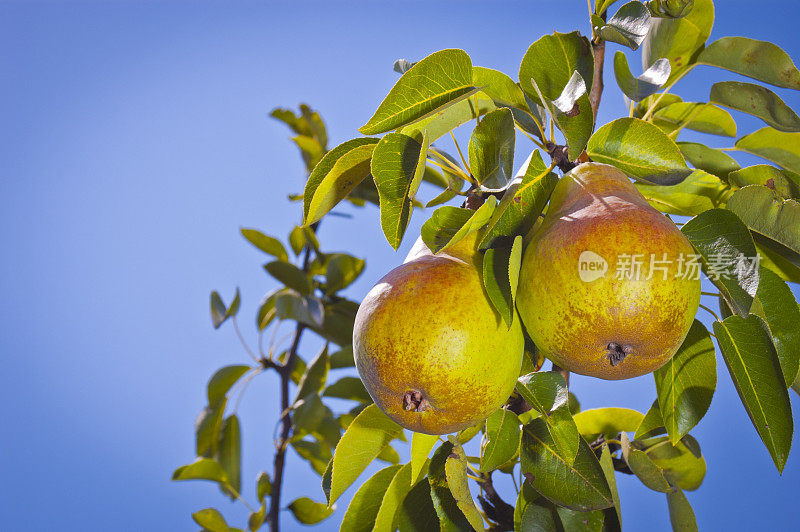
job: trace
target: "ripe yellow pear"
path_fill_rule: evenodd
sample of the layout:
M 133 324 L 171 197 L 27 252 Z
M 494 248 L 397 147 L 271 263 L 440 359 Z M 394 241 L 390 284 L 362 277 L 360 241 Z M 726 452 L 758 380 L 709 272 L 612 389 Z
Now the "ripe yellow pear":
M 476 238 L 471 236 L 434 256 L 420 240 L 410 252 L 406 262 L 385 275 L 363 300 L 356 315 L 353 340 L 354 357 L 360 377 L 375 403 L 398 424 L 413 431 L 434 434 L 452 433 L 478 423 L 503 404 L 512 393 L 520 370 L 524 346 L 523 333 L 517 318 L 510 329 L 494 310 L 484 292 L 478 267 L 480 256 L 474 252 Z
M 547 215 L 532 237 L 523 257 L 516 302 L 521 321 L 537 346 L 555 363 L 572 372 L 607 379 L 625 379 L 652 372 L 667 362 L 681 345 L 692 323 L 700 301 L 699 267 L 692 246 L 671 220 L 650 206 L 624 173 L 611 166 L 597 163 L 584 163 L 566 174 L 554 189 Z

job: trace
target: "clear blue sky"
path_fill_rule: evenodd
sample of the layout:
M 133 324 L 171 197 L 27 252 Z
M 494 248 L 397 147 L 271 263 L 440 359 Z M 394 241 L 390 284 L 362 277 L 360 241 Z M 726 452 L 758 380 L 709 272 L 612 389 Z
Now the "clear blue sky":
M 1 453 L 0 513 L 4 530 L 193 530 L 189 512 L 214 504 L 239 527 L 247 514 L 206 483 L 170 483 L 172 469 L 193 459 L 193 421 L 204 403 L 206 379 L 221 365 L 247 361 L 229 326 L 214 332 L 208 314 L 208 291 L 219 288 L 228 300 L 237 284 L 243 292 L 242 325 L 252 341 L 251 317 L 261 296 L 275 286 L 259 267 L 264 258 L 238 236 L 238 226 L 256 226 L 283 235 L 299 220 L 299 207 L 285 198 L 303 187 L 302 165 L 284 127 L 266 117 L 270 108 L 310 102 L 328 121 L 332 145 L 353 137 L 397 78 L 391 67 L 396 58 L 418 59 L 440 48 L 464 47 L 476 63 L 515 75 L 526 47 L 544 33 L 587 28 L 585 0 L 506 2 L 372 2 L 5 2 L 0 5 L 0 250 L 0 357 L 0 396 L 5 407 Z M 800 522 L 800 456 L 796 448 L 780 478 L 743 410 L 720 358 L 718 390 L 709 413 L 695 431 L 709 465 L 705 485 L 689 496 L 704 530 L 786 529 Z M 799 6 L 793 1 L 719 1 L 714 35 L 742 35 L 773 40 L 800 59 Z M 379 233 L 376 210 L 357 211 L 355 220 L 333 219 L 322 227 L 322 240 L 329 249 L 348 249 L 368 259 L 367 272 L 349 293 L 357 299 L 403 256 L 423 218 L 416 215 L 401 252 L 395 255 Z M 253 383 L 240 409 L 244 433 L 245 495 L 252 501 L 256 471 L 271 468 L 271 431 L 276 419 L 276 381 L 266 376 Z M 645 410 L 656 395 L 651 377 L 618 384 L 576 377 L 572 386 L 585 408 L 615 404 Z M 631 530 L 668 528 L 665 499 L 629 477 L 620 476 L 624 524 Z M 316 474 L 292 455 L 285 502 L 303 494 L 322 499 Z M 705 99 L 710 84 L 707 69 L 699 69 L 682 83 L 684 94 Z M 608 69 L 608 95 L 601 118 L 606 120 L 623 109 Z M 352 489 L 337 514 L 320 529 L 336 529 Z M 778 90 L 790 104 L 800 108 L 800 94 Z M 739 119 L 741 133 L 759 126 L 755 120 Z M 287 531 L 299 527 L 286 515 Z

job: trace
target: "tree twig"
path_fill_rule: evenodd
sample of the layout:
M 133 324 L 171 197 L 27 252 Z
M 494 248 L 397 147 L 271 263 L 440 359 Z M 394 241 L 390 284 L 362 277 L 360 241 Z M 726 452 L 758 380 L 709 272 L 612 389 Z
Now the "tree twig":
M 592 42 L 592 49 L 594 57 L 594 66 L 593 81 L 589 97 L 590 103 L 593 111 L 595 122 L 597 119 L 598 111 L 604 86 L 603 81 L 604 62 L 605 50 L 605 41 L 597 37 Z M 601 16 L 605 21 L 606 15 L 605 13 Z
M 302 335 L 305 329 L 305 325 L 298 322 L 296 326 L 294 336 L 286 361 L 283 365 L 273 365 L 280 377 L 281 397 L 281 430 L 273 465 L 272 489 L 270 499 L 270 506 L 267 521 L 271 532 L 279 532 L 279 522 L 280 504 L 286 449 L 292 426 L 291 416 L 286 413 L 290 407 L 289 400 L 289 384 L 298 349 Z M 310 267 L 311 245 L 306 244 L 302 270 L 307 273 Z M 312 230 L 316 232 L 319 223 L 312 225 Z

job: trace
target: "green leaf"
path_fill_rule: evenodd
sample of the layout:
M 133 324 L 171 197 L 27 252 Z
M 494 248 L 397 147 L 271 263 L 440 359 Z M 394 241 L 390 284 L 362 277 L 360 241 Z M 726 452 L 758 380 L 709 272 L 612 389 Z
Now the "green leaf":
M 704 270 L 728 303 L 741 316 L 748 316 L 758 285 L 758 269 L 752 267 L 751 258 L 756 256 L 755 245 L 749 231 L 743 222 L 733 212 L 723 209 L 713 209 L 704 212 L 689 220 L 681 229 L 703 260 Z
M 577 90 L 580 84 L 576 84 L 573 76 L 576 71 L 583 82 L 584 90 L 592 86 L 594 61 L 589 41 L 577 32 L 564 34 L 556 32 L 552 35 L 543 36 L 529 47 L 520 65 L 519 77 L 521 89 L 535 102 L 546 105 L 555 118 L 567 141 L 569 148 L 569 159 L 574 160 L 581 154 L 591 133 L 594 123 L 594 116 L 586 93 L 576 99 L 578 104 L 577 115 L 571 112 L 569 116 L 559 110 L 552 102 L 558 99 L 570 84 Z
M 484 528 L 484 523 L 480 513 L 475 504 L 469 489 L 467 471 L 467 461 L 466 456 L 463 450 L 460 446 L 455 446 L 452 453 L 447 456 L 445 464 L 445 472 L 447 484 L 451 493 L 455 500 L 457 506 L 461 511 L 474 530 L 481 530 Z
M 375 519 L 374 532 L 389 532 L 396 529 L 396 516 L 401 505 L 412 487 L 418 484 L 423 484 L 428 485 L 427 481 L 412 481 L 411 464 L 405 464 L 399 469 L 390 483 L 385 493 L 381 502 L 380 508 Z M 427 462 L 419 475 L 420 476 L 427 472 Z
M 521 87 L 526 94 L 535 101 L 539 101 L 538 95 L 530 79 L 534 80 L 547 100 L 553 100 L 557 98 L 572 77 L 574 71 L 578 71 L 588 87 L 592 85 L 594 63 L 590 45 L 587 39 L 577 32 L 563 33 L 556 32 L 552 35 L 545 35 L 533 43 L 528 49 L 520 66 L 519 78 Z
M 652 107 L 654 112 L 664 108 L 671 104 L 680 102 L 683 100 L 678 96 L 671 93 L 665 93 L 667 94 L 662 93 L 654 94 L 645 98 L 634 107 L 633 116 L 637 118 L 643 118 L 650 108 Z
M 574 419 L 580 434 L 586 437 L 602 434 L 614 438 L 618 432 L 628 432 L 636 430 L 643 418 L 642 414 L 635 410 L 625 408 L 613 407 L 604 407 L 606 408 L 589 409 L 575 414 Z
M 568 403 L 568 388 L 564 379 L 558 372 L 552 371 L 547 372 L 541 371 L 523 376 L 519 378 L 515 388 L 516 390 L 530 406 L 542 414 L 548 414 L 552 411 Z
M 700 321 L 695 320 L 683 343 L 675 355 L 661 368 L 653 373 L 663 422 L 672 442 L 676 443 L 696 425 L 708 410 L 715 390 L 717 381 L 715 348 L 707 330 Z
M 213 325 L 215 329 L 219 328 L 224 321 L 226 321 L 229 316 L 227 314 L 227 308 L 221 298 L 217 291 L 212 291 L 210 298 L 210 308 Z
M 503 318 L 509 328 L 510 328 L 514 319 L 515 310 L 515 296 L 518 282 L 522 251 L 522 236 L 517 236 L 511 248 L 493 248 L 486 251 L 483 260 L 483 279 L 485 288 L 491 302 Z
M 786 132 L 781 132 L 769 127 L 765 127 L 737 140 L 734 146 L 738 149 L 758 156 L 773 162 L 794 173 L 800 173 L 800 133 Z
M 215 372 L 209 381 L 207 387 L 208 404 L 214 404 L 225 396 L 233 385 L 246 373 L 251 369 L 248 365 L 230 365 L 221 368 Z
M 438 436 L 415 432 L 412 434 L 411 451 L 411 458 L 410 462 L 411 468 L 411 482 L 412 484 L 419 480 L 422 472 L 425 468 L 430 452 L 438 440 Z
M 523 91 L 520 88 L 509 76 L 499 71 L 483 67 L 473 66 L 473 85 L 477 87 L 481 87 L 481 91 L 492 99 L 497 107 L 513 107 L 523 111 L 527 109 L 527 105 Z
M 800 254 L 800 203 L 794 200 L 785 200 L 767 187 L 758 185 L 750 185 L 737 190 L 728 201 L 727 208 L 734 213 L 755 232 L 790 249 L 796 253 Z
M 372 399 L 363 384 L 359 378 L 346 376 L 326 388 L 322 395 L 325 397 L 331 397 L 356 401 L 362 403 L 371 403 Z
M 434 530 L 440 530 L 439 522 L 432 498 L 432 489 L 428 482 L 419 482 L 410 490 L 403 501 L 398 513 L 399 532 L 428 532 Z
M 302 440 L 292 441 L 292 446 L 300 457 L 309 462 L 309 463 L 316 473 L 322 476 L 325 472 L 328 464 L 332 457 L 331 451 L 327 444 L 316 441 Z
M 279 289 L 266 294 L 259 304 L 259 308 L 257 312 L 256 323 L 259 331 L 265 330 L 277 315 L 275 308 L 275 302 L 277 295 L 281 290 Z
M 499 240 L 509 240 L 517 236 L 523 236 L 529 232 L 548 200 L 558 180 L 557 176 L 548 170 L 538 151 L 533 151 L 523 166 L 524 170 L 524 177 L 516 177 L 506 190 L 488 222 L 488 226 L 479 244 L 480 249 L 487 249 Z
M 602 447 L 601 455 L 599 460 L 607 481 L 609 485 L 614 503 L 614 514 L 616 518 L 616 528 L 621 530 L 621 511 L 620 500 L 616 483 L 615 472 L 612 457 L 607 444 Z
M 773 43 L 742 37 L 724 37 L 711 43 L 699 55 L 697 63 L 718 67 L 780 87 L 789 88 L 800 90 L 800 73 L 786 52 Z
M 446 474 L 446 462 L 449 455 L 456 452 L 452 443 L 444 442 L 434 453 L 431 459 L 428 475 L 428 481 L 430 485 L 432 502 L 442 530 L 448 531 L 469 530 L 470 525 L 451 491 Z
M 686 165 L 684 158 L 675 142 L 654 125 L 636 118 L 621 118 L 602 126 L 589 139 L 587 152 L 594 161 L 613 165 L 631 176 L 650 183 L 662 185 L 672 185 L 680 183 L 692 172 Z
M 239 421 L 237 415 L 231 415 L 224 420 L 221 427 L 219 444 L 216 457 L 218 462 L 225 471 L 228 479 L 227 485 L 233 488 L 237 494 L 241 492 L 241 431 Z M 228 493 L 231 498 L 235 499 L 236 495 L 223 488 L 224 492 Z
M 328 372 L 330 368 L 328 356 L 328 347 L 327 343 L 320 352 L 308 366 L 299 384 L 295 402 L 303 399 L 312 394 L 320 391 L 325 384 Z
M 742 169 L 737 161 L 726 153 L 722 151 L 708 147 L 702 144 L 687 142 L 678 142 L 679 147 L 686 160 L 696 168 L 717 176 L 725 180 L 730 172 Z
M 370 173 L 370 162 L 373 150 L 380 139 L 370 138 L 358 138 L 346 142 L 329 151 L 316 166 L 308 178 L 304 192 L 304 225 L 310 225 L 318 221 L 360 184 Z
M 388 444 L 402 432 L 402 428 L 389 418 L 374 404 L 369 404 L 355 419 L 346 430 L 336 448 L 333 461 L 330 502 L 335 502 L 346 488 L 350 486 L 363 471 L 378 455 Z
M 486 442 L 481 454 L 480 465 L 480 470 L 487 472 L 498 468 L 513 458 L 518 451 L 521 432 L 519 418 L 515 413 L 505 409 L 499 409 L 490 415 L 486 421 Z
M 470 57 L 463 50 L 449 49 L 433 53 L 420 61 L 402 75 L 367 123 L 358 130 L 362 133 L 368 135 L 383 133 L 422 119 L 449 105 L 466 98 L 477 90 L 472 85 L 472 65 Z
M 173 473 L 172 480 L 176 481 L 181 480 L 208 480 L 217 482 L 221 484 L 227 483 L 229 479 L 225 471 L 217 461 L 210 458 L 201 458 L 196 459 L 193 463 L 177 468 Z
M 655 491 L 664 492 L 669 492 L 673 489 L 666 478 L 662 469 L 658 467 L 648 455 L 644 452 L 631 446 L 627 433 L 623 432 L 620 436 L 622 445 L 622 454 L 627 464 L 631 470 L 642 482 L 647 487 Z
M 687 435 L 673 447 L 667 437 L 658 437 L 645 440 L 636 440 L 632 442 L 632 446 L 647 453 L 648 457 L 659 467 L 673 488 L 678 487 L 684 490 L 696 490 L 702 484 L 706 471 L 706 465 L 696 441 L 691 435 Z
M 383 137 L 375 148 L 372 159 L 371 168 L 380 199 L 381 225 L 385 236 L 395 250 L 399 247 L 408 224 L 412 209 L 412 200 L 420 183 L 425 170 L 428 145 L 427 135 L 423 134 L 422 142 L 402 133 L 388 133 Z
M 680 18 L 684 17 L 690 13 L 694 6 L 694 0 L 650 0 L 645 3 L 652 16 L 666 18 Z
M 657 59 L 666 58 L 671 62 L 671 72 L 668 84 L 683 76 L 690 65 L 694 64 L 711 32 L 714 21 L 714 8 L 712 0 L 695 0 L 694 6 L 687 16 L 678 19 L 662 18 L 654 18 L 651 22 L 651 29 L 642 46 L 642 67 L 646 68 L 653 64 Z
M 606 22 L 600 17 L 596 15 L 592 17 L 593 25 L 596 33 L 601 39 L 627 46 L 633 50 L 637 50 L 649 32 L 651 18 L 649 10 L 640 1 L 632 1 L 625 4 Z
M 537 491 L 548 499 L 561 506 L 580 511 L 588 511 L 610 507 L 613 503 L 611 492 L 600 464 L 590 447 L 581 437 L 579 441 L 579 449 L 572 466 L 555 451 L 557 447 L 544 420 L 538 417 L 525 426 L 523 430 L 520 451 L 522 472 L 533 475 L 527 477 Z
M 234 297 L 231 303 L 226 312 L 226 317 L 235 317 L 237 314 L 240 307 L 241 301 L 239 288 L 237 287 Z
M 306 525 L 312 525 L 320 522 L 328 517 L 333 513 L 332 509 L 328 507 L 323 503 L 318 503 L 307 497 L 301 497 L 291 502 L 288 507 L 297 521 Z
M 638 77 L 634 77 L 630 70 L 627 58 L 622 51 L 616 51 L 614 58 L 614 74 L 619 87 L 626 96 L 633 101 L 638 102 L 655 93 L 665 84 L 670 74 L 670 65 L 668 60 L 663 58 L 657 60 Z
M 275 309 L 277 317 L 282 320 L 294 320 L 313 327 L 322 325 L 324 314 L 324 309 L 321 302 L 317 299 L 311 296 L 303 296 L 292 290 L 288 289 L 277 293 L 275 297 Z
M 800 369 L 800 310 L 791 289 L 778 275 L 761 266 L 760 277 L 753 313 L 758 315 L 767 323 L 780 364 L 787 388 L 791 385 L 797 376 Z
M 504 188 L 513 177 L 514 148 L 515 144 L 515 128 L 513 116 L 508 109 L 498 109 L 487 114 L 474 129 L 469 144 L 469 164 L 473 175 L 483 188 L 495 190 Z
M 436 253 L 459 241 L 466 236 L 484 226 L 489 220 L 497 204 L 497 199 L 491 196 L 477 210 L 448 206 L 439 207 L 433 214 L 422 226 L 421 235 L 424 242 L 432 252 Z
M 260 472 L 257 478 L 257 497 L 260 502 L 264 503 L 265 497 L 272 494 L 272 486 L 270 477 L 268 473 L 264 472 Z
M 308 275 L 293 264 L 282 261 L 273 261 L 264 265 L 264 269 L 274 278 L 288 287 L 304 295 L 308 295 L 312 293 L 313 289 Z
M 800 118 L 777 94 L 766 88 L 755 84 L 733 81 L 717 82 L 712 86 L 709 98 L 710 102 L 725 106 L 758 117 L 766 123 L 779 131 L 794 132 L 800 131 Z
M 689 532 L 698 532 L 698 527 L 696 521 L 695 515 L 691 506 L 684 493 L 679 489 L 666 494 L 671 524 L 674 531 Z
M 398 472 L 403 466 L 399 465 L 392 465 L 379 471 L 362 485 L 353 497 L 341 523 L 340 529 L 355 532 L 371 532 L 381 506 L 382 500 L 390 484 Z
M 473 96 L 467 95 L 467 99 L 462 99 L 442 108 L 426 118 L 402 127 L 399 132 L 420 140 L 425 133 L 430 143 L 432 143 L 450 131 L 495 109 L 496 107 L 492 100 L 481 92 L 477 92 Z
M 800 184 L 788 178 L 785 174 L 775 167 L 765 164 L 757 164 L 732 172 L 728 176 L 728 182 L 732 185 L 738 187 L 743 187 L 754 184 L 768 186 L 781 196 L 785 198 L 796 198 L 800 197 Z
M 714 331 L 733 381 L 747 412 L 779 471 L 783 470 L 790 449 L 793 429 L 792 413 L 781 367 L 766 325 L 758 316 L 750 315 L 745 319 L 734 315 L 714 324 Z
M 325 417 L 329 410 L 322 402 L 317 394 L 312 394 L 303 399 L 295 402 L 292 408 L 292 419 L 294 426 L 295 434 L 305 434 L 316 430 Z
M 222 514 L 217 510 L 213 508 L 207 508 L 192 514 L 192 519 L 205 530 L 212 532 L 228 532 L 230 529 Z
M 353 353 L 352 345 L 343 346 L 341 350 L 334 353 L 330 356 L 330 369 L 339 369 L 348 367 L 352 367 L 355 365 Z
M 677 185 L 667 186 L 651 185 L 644 183 L 635 183 L 636 187 L 652 206 L 664 213 L 686 216 L 693 216 L 714 208 L 722 207 L 732 193 L 729 187 L 722 182 L 718 177 L 701 170 L 696 170 L 683 181 Z
M 197 456 L 205 456 L 209 457 L 213 456 L 216 452 L 222 420 L 227 400 L 224 396 L 217 401 L 206 406 L 195 421 L 196 445 L 196 452 Z
M 258 230 L 246 228 L 240 228 L 241 234 L 254 246 L 258 249 L 283 261 L 288 261 L 288 254 L 283 244 L 277 239 L 271 236 L 266 235 Z
M 635 432 L 634 439 L 640 439 L 665 434 L 666 432 L 661 414 L 660 407 L 657 398 L 648 410 Z
M 362 274 L 365 264 L 365 260 L 343 253 L 336 253 L 331 256 L 326 268 L 326 290 L 330 293 L 337 292 L 347 287 L 355 281 Z
M 677 102 L 662 106 L 653 115 L 654 123 L 668 134 L 673 132 L 680 127 L 704 133 L 730 137 L 735 137 L 737 133 L 737 125 L 730 113 L 712 104 L 692 102 Z
M 262 504 L 258 511 L 254 512 L 251 512 L 248 518 L 248 527 L 251 532 L 254 532 L 260 529 L 266 519 L 266 515 L 267 511 L 265 504 Z

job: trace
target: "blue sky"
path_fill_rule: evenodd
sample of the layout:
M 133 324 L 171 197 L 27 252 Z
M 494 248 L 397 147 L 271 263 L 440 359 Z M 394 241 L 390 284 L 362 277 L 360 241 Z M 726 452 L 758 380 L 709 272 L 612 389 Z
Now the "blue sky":
M 240 527 L 247 512 L 228 501 L 210 483 L 170 483 L 172 469 L 193 459 L 193 420 L 205 402 L 205 382 L 219 365 L 248 361 L 229 326 L 214 332 L 208 314 L 208 292 L 218 288 L 228 300 L 237 285 L 243 290 L 242 326 L 252 343 L 251 317 L 261 296 L 276 285 L 259 268 L 264 258 L 237 235 L 239 226 L 258 227 L 283 236 L 299 221 L 299 206 L 285 199 L 303 187 L 303 167 L 284 127 L 266 116 L 273 107 L 308 102 L 326 118 L 332 145 L 353 137 L 397 78 L 391 67 L 396 58 L 418 59 L 441 48 L 464 47 L 476 63 L 515 75 L 527 46 L 545 32 L 587 30 L 584 0 L 519 2 L 51 2 L 0 2 L 0 161 L 3 167 L 0 182 L 0 357 L 0 395 L 7 406 L 0 455 L 4 477 L 0 490 L 0 513 L 7 530 L 194 530 L 188 514 L 213 504 Z M 796 451 L 779 477 L 749 421 L 720 359 L 718 389 L 709 413 L 694 432 L 704 450 L 709 470 L 703 487 L 689 496 L 704 530 L 787 528 L 799 520 L 800 459 Z M 327 220 L 320 234 L 325 247 L 367 257 L 367 271 L 348 293 L 357 300 L 405 254 L 424 217 L 415 216 L 400 252 L 395 254 L 380 235 L 376 209 L 346 209 L 356 218 Z M 800 59 L 799 8 L 795 2 L 729 0 L 718 4 L 714 36 L 740 35 L 773 40 Z M 267 376 L 253 382 L 239 410 L 244 432 L 244 493 L 252 502 L 255 473 L 271 467 L 271 432 L 276 419 L 277 381 Z M 645 411 L 656 395 L 651 377 L 611 383 L 576 376 L 572 387 L 586 408 L 619 404 Z M 620 475 L 624 523 L 630 530 L 668 528 L 665 498 Z M 285 502 L 302 495 L 322 498 L 317 475 L 291 455 Z M 708 96 L 710 69 L 699 68 L 679 85 L 679 93 L 696 100 Z M 601 119 L 606 121 L 624 109 L 609 69 Z M 339 513 L 319 529 L 336 530 L 352 489 L 340 504 Z M 757 121 L 739 117 L 740 134 L 759 127 Z M 800 94 L 777 90 L 789 104 L 800 108 Z M 707 137 L 705 141 L 720 146 L 731 142 Z M 317 346 L 309 342 L 304 353 L 312 357 Z M 286 514 L 286 530 L 299 528 Z M 718 71 L 714 80 L 737 78 Z

